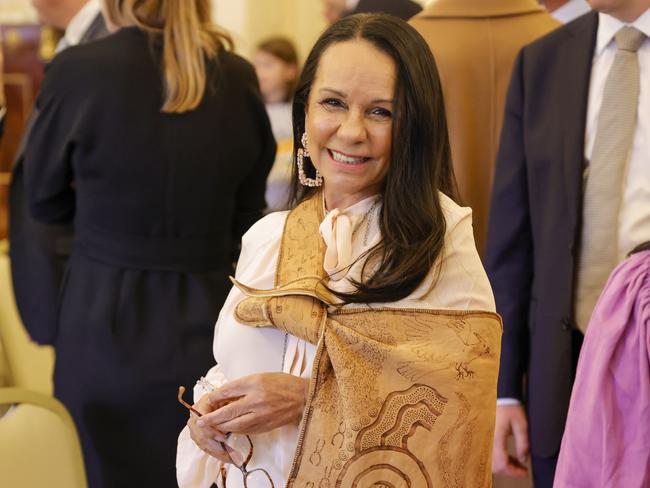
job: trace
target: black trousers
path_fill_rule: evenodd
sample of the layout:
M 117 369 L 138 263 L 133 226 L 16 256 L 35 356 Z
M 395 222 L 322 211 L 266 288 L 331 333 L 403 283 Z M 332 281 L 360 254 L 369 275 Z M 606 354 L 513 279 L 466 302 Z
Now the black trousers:
M 552 488 L 559 454 L 559 447 L 557 452 L 554 456 L 548 457 L 541 457 L 531 456 L 534 485 L 535 488 Z M 584 336 L 579 330 L 574 330 L 572 337 L 572 381 L 574 381 L 576 376 L 577 366 Z

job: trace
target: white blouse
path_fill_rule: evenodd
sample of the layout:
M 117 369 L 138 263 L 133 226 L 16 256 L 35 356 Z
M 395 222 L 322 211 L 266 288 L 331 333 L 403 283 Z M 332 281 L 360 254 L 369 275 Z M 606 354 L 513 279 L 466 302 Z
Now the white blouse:
M 434 267 L 422 284 L 407 298 L 382 305 L 404 308 L 455 310 L 496 311 L 493 295 L 474 243 L 471 220 L 471 209 L 461 207 L 440 192 L 440 199 L 447 225 L 441 265 Z M 214 353 L 217 364 L 206 374 L 206 379 L 216 387 L 234 379 L 262 372 L 283 372 L 306 378 L 310 377 L 316 346 L 273 328 L 253 328 L 238 323 L 234 317 L 234 308 L 246 296 L 233 287 L 222 309 L 215 328 Z M 381 201 L 374 195 L 342 211 L 335 209 L 327 214 L 319 229 L 328 247 L 324 265 L 330 276 L 329 286 L 336 291 L 352 291 L 349 277 L 359 279 L 363 263 L 353 261 L 381 239 L 378 222 Z M 258 289 L 274 288 L 277 262 L 283 229 L 288 212 L 276 212 L 268 215 L 256 223 L 243 237 L 241 253 L 236 272 L 237 281 Z M 262 468 L 271 474 L 276 487 L 284 486 L 288 477 L 297 443 L 299 428 L 298 423 L 279 428 L 267 433 L 251 436 L 255 449 L 248 469 Z M 179 488 L 209 488 L 218 479 L 221 463 L 198 448 L 189 436 L 189 431 L 186 426 L 179 436 L 176 465 Z M 228 469 L 227 488 L 243 488 L 242 474 L 237 468 Z M 198 401 L 205 392 L 198 383 L 194 390 L 194 400 Z M 265 484 L 249 478 L 249 488 L 266 488 Z M 346 308 L 367 307 L 367 304 L 348 304 Z

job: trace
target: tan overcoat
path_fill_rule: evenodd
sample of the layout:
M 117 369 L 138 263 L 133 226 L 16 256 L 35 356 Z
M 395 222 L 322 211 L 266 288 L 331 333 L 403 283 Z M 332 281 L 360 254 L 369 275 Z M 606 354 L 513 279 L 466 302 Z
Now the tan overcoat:
M 454 167 L 462 203 L 473 208 L 474 235 L 479 253 L 483 256 L 487 230 L 489 207 L 495 161 L 503 118 L 506 94 L 515 58 L 521 48 L 560 25 L 534 0 L 436 0 L 410 22 L 425 38 L 435 57 L 443 87 Z

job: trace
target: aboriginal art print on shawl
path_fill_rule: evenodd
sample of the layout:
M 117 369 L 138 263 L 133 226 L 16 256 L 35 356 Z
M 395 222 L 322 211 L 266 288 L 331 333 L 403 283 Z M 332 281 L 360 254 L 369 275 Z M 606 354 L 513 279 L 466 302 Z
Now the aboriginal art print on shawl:
M 294 460 L 287 485 L 294 488 L 405 487 L 491 487 L 491 455 L 496 403 L 496 392 L 502 328 L 499 316 L 492 312 L 371 307 L 341 308 L 324 283 L 323 259 L 325 246 L 317 230 L 323 218 L 322 195 L 316 195 L 301 204 L 289 214 L 285 226 L 274 290 L 256 290 L 234 282 L 248 297 L 237 306 L 236 317 L 241 323 L 255 327 L 275 327 L 318 346 L 311 378 L 310 390 Z

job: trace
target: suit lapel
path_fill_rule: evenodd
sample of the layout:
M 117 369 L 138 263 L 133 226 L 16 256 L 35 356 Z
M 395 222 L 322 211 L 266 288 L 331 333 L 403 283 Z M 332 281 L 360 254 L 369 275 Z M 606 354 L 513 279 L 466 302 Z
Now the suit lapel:
M 587 110 L 592 62 L 595 46 L 598 21 L 598 16 L 595 12 L 589 14 L 575 23 L 575 28 L 567 40 L 561 47 L 557 55 L 562 71 L 566 74 L 561 106 L 562 110 L 561 116 L 563 128 L 562 154 L 569 215 L 572 222 L 578 223 L 582 206 L 583 171 L 585 166 L 585 137 Z
M 103 17 L 100 12 L 95 18 L 83 35 L 80 40 L 80 44 L 86 43 L 91 41 L 96 40 L 107 35 L 108 31 Z
M 22 161 L 28 140 L 28 136 L 31 131 L 35 121 L 38 115 L 38 111 L 35 106 L 30 114 L 25 126 L 19 145 L 17 149 L 16 156 L 13 163 L 12 171 L 19 166 L 22 166 Z

